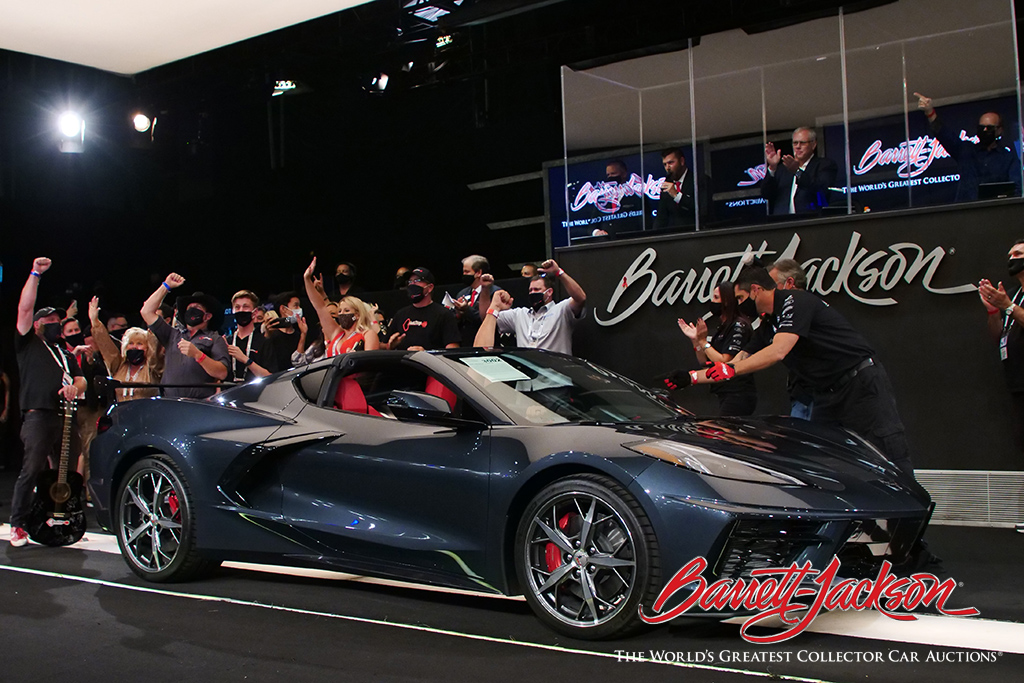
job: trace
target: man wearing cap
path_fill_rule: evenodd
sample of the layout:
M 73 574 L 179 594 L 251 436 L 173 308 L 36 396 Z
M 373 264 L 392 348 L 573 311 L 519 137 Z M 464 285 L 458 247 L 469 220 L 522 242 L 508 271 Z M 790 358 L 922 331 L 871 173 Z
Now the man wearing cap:
M 56 454 L 62 435 L 60 399 L 73 400 L 86 390 L 86 382 L 74 357 L 64 350 L 61 335 L 61 316 L 55 308 L 43 308 L 34 313 L 39 281 L 52 264 L 49 258 L 42 257 L 34 259 L 33 268 L 22 290 L 18 308 L 15 347 L 21 382 L 19 398 L 23 416 L 21 435 L 24 446 L 24 457 L 21 471 L 16 482 L 12 498 L 10 543 L 13 548 L 27 545 L 28 536 L 24 529 L 31 506 L 33 490 L 38 476 L 47 466 L 47 457 Z M 77 453 L 79 446 L 73 442 L 72 449 Z M 72 435 L 77 443 L 77 430 Z
M 412 303 L 398 311 L 389 324 L 389 329 L 394 331 L 386 348 L 394 350 L 429 350 L 458 347 L 461 337 L 454 314 L 442 305 L 433 301 L 432 296 L 435 280 L 433 275 L 427 268 L 415 268 L 411 274 L 406 288 Z
M 143 305 L 140 313 L 152 332 L 166 349 L 165 365 L 161 384 L 206 384 L 227 378 L 230 359 L 226 343 L 216 330 L 218 324 L 210 324 L 221 314 L 219 305 L 213 298 L 198 291 L 190 297 L 179 297 L 177 302 L 179 319 L 184 323 L 184 329 L 175 328 L 167 324 L 160 314 L 160 305 L 168 292 L 182 285 L 186 279 L 172 272 Z M 170 397 L 205 398 L 214 394 L 215 390 L 211 388 L 167 388 L 163 395 Z

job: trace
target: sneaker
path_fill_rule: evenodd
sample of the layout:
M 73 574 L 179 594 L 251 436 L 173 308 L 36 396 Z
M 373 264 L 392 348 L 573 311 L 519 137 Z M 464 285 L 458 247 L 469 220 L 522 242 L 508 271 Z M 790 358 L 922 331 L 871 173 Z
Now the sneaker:
M 10 545 L 13 547 L 21 547 L 27 545 L 29 538 L 25 530 L 19 527 L 12 527 L 10 534 Z
M 1024 522 L 1023 522 L 1015 524 L 1015 528 L 1016 532 L 1020 533 L 1024 533 Z

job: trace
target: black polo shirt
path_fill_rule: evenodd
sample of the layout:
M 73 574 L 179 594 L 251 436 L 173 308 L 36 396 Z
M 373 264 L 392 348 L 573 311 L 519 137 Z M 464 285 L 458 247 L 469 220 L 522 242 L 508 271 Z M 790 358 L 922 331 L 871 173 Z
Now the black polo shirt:
M 63 379 L 66 371 L 72 378 L 82 376 L 82 372 L 75 358 L 62 348 L 48 344 L 31 328 L 26 335 L 16 334 L 15 347 L 20 379 L 19 399 L 21 410 L 48 410 L 57 411 L 60 407 L 60 398 L 58 393 L 64 384 Z
M 397 312 L 389 326 L 391 332 L 406 335 L 398 347 L 403 350 L 413 346 L 420 346 L 427 350 L 442 349 L 452 343 L 458 344 L 461 338 L 456 319 L 453 313 L 439 303 L 433 302 L 424 307 L 406 306 Z
M 727 325 L 720 325 L 710 340 L 712 346 L 719 354 L 735 356 L 745 349 L 750 342 L 753 334 L 751 324 L 743 318 L 737 318 Z M 756 391 L 754 378 L 752 374 L 738 376 L 727 382 L 716 383 L 712 385 L 710 390 L 712 394 L 731 393 L 750 393 Z
M 824 390 L 834 385 L 844 374 L 875 353 L 863 336 L 853 328 L 845 318 L 820 298 L 803 290 L 775 290 L 774 306 L 775 333 L 789 333 L 799 335 L 799 339 L 784 361 L 785 365 L 802 381 L 816 390 Z

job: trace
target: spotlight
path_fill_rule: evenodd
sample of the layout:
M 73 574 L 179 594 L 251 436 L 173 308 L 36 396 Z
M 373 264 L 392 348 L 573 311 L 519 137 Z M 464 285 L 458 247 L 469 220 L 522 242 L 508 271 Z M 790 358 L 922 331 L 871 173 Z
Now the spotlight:
M 369 79 L 369 84 L 364 86 L 365 90 L 373 94 L 382 94 L 388 85 L 389 77 L 386 73 L 381 72 L 377 75 Z
M 84 132 L 84 123 L 79 115 L 73 112 L 69 111 L 61 115 L 58 120 L 58 127 L 62 135 L 68 138 L 72 138 L 77 137 Z
M 150 129 L 151 123 L 150 118 L 141 113 L 137 113 L 133 118 L 133 122 L 135 130 L 141 133 L 145 133 Z
M 69 111 L 61 115 L 58 120 L 58 129 L 61 135 L 59 148 L 62 153 L 79 153 L 83 152 L 85 123 L 83 119 L 76 113 Z
M 414 62 L 413 61 L 409 61 L 409 62 L 402 66 L 402 71 L 407 73 L 411 72 L 414 66 Z

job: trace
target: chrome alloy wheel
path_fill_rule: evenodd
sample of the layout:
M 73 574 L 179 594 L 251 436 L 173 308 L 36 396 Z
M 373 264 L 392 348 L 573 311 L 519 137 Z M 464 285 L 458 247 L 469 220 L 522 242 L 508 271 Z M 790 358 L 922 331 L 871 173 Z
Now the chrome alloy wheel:
M 181 547 L 182 528 L 181 494 L 176 483 L 163 468 L 150 467 L 137 471 L 126 484 L 122 490 L 119 507 L 118 530 L 123 549 L 131 563 L 141 571 L 155 573 L 165 571 L 174 561 Z
M 528 588 L 548 613 L 560 622 L 575 628 L 591 628 L 600 626 L 615 618 L 629 601 L 635 587 L 637 575 L 635 541 L 622 515 L 600 496 L 582 491 L 569 491 L 550 499 L 533 516 L 523 542 L 523 556 L 527 563 Z

